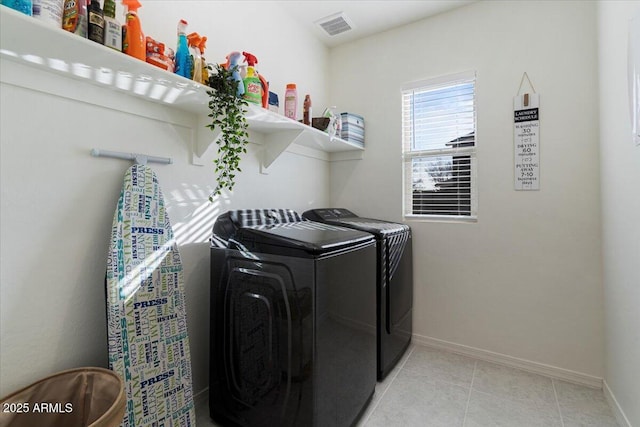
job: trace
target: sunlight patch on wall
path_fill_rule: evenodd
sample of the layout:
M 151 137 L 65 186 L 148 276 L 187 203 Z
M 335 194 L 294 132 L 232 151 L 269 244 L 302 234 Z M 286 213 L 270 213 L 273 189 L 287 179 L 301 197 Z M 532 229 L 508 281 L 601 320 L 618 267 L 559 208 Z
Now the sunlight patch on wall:
M 205 243 L 209 241 L 214 223 L 217 218 L 222 212 L 222 205 L 227 203 L 228 196 L 226 193 L 221 196 L 214 196 L 213 201 L 209 202 L 209 197 L 212 192 L 212 188 L 205 188 L 195 184 L 182 183 L 181 189 L 177 189 L 170 192 L 167 202 L 167 209 L 170 213 L 173 224 L 174 235 L 179 246 L 196 243 Z

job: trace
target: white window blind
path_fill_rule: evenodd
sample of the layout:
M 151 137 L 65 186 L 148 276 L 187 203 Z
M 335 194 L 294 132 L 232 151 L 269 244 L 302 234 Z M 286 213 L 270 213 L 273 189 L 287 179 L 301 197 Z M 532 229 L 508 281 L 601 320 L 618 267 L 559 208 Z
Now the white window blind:
M 417 82 L 402 87 L 402 117 L 404 176 L 404 216 L 475 218 L 477 213 L 476 150 L 475 71 L 451 76 Z

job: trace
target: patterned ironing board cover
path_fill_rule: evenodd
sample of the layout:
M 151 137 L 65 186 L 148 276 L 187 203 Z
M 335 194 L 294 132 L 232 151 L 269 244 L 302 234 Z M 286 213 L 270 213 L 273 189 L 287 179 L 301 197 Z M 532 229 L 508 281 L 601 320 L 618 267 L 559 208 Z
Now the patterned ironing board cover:
M 127 398 L 127 408 L 121 426 L 128 427 L 148 426 L 181 427 L 195 426 L 195 412 L 193 398 L 189 343 L 187 331 L 183 271 L 181 260 L 168 216 L 165 209 L 163 195 L 155 173 L 146 165 L 134 165 L 126 172 L 122 189 L 114 217 L 108 259 L 106 282 L 109 360 L 110 367 L 124 379 Z

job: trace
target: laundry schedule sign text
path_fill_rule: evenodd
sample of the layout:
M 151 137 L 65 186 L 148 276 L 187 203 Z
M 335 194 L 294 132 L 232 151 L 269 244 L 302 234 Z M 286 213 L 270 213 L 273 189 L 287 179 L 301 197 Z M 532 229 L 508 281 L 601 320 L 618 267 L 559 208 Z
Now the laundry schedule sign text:
M 539 94 L 526 94 L 514 97 L 514 180 L 516 190 L 539 190 L 539 182 L 540 178 L 539 171 L 540 168 L 539 155 L 540 146 L 539 141 Z

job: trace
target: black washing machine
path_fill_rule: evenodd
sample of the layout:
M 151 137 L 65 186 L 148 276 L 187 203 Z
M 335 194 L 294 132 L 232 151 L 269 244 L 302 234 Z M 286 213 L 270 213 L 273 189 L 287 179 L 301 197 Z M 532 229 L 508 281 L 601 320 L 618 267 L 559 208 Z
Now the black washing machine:
M 346 209 L 314 209 L 303 213 L 303 217 L 307 219 L 369 232 L 376 236 L 377 244 L 377 326 L 377 379 L 382 380 L 392 370 L 404 353 L 411 341 L 412 328 L 413 279 L 411 230 L 407 225 L 360 217 Z
M 223 425 L 259 426 L 353 426 L 363 413 L 374 392 L 376 365 L 375 287 L 376 242 L 371 234 L 347 228 L 305 220 L 292 210 L 245 210 L 226 212 L 215 221 L 211 243 L 210 416 Z

